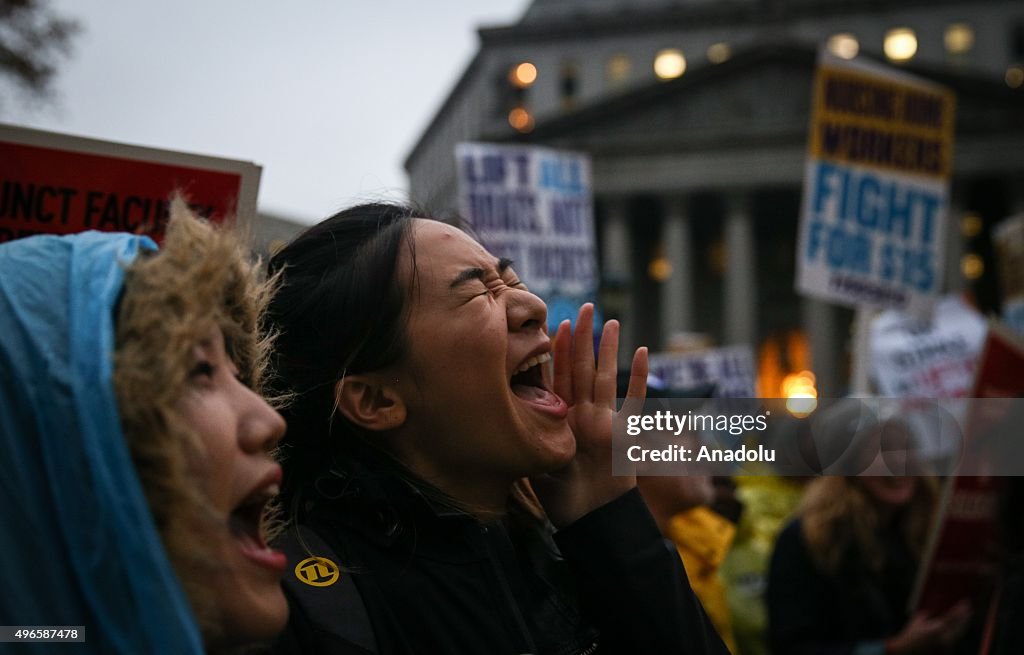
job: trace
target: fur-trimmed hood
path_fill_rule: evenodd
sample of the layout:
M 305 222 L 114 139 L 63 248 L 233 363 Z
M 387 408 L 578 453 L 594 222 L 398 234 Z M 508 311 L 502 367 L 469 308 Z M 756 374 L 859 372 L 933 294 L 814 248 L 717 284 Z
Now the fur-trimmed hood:
M 128 270 L 117 318 L 115 384 L 125 436 L 164 545 L 186 591 L 206 642 L 219 642 L 223 623 L 211 584 L 223 564 L 193 536 L 197 520 L 224 521 L 210 509 L 188 466 L 206 452 L 199 437 L 175 408 L 184 391 L 193 359 L 192 348 L 217 326 L 223 333 L 226 352 L 236 367 L 242 382 L 259 392 L 267 343 L 258 339 L 257 323 L 269 286 L 258 284 L 257 265 L 250 261 L 237 232 L 214 227 L 192 216 L 181 199 L 172 202 L 172 214 L 159 255 L 142 255 Z
M 255 329 L 265 292 L 237 235 L 193 218 L 182 200 L 175 200 L 162 249 L 144 236 L 91 232 L 62 237 L 33 237 L 0 245 L 0 504 L 5 518 L 0 537 L 0 575 L 10 593 L 0 596 L 0 613 L 10 625 L 86 625 L 86 653 L 203 653 L 203 642 L 215 640 L 221 627 L 207 575 L 216 564 L 183 526 L 210 513 L 187 464 L 201 442 L 174 408 L 187 382 L 191 348 L 216 325 L 223 331 L 227 351 L 247 384 L 258 390 L 264 349 Z
M 8 592 L 0 596 L 0 613 L 10 625 L 85 625 L 84 653 L 202 653 L 199 633 L 185 597 L 162 546 L 121 429 L 113 383 L 114 309 L 123 286 L 125 267 L 143 251 L 156 247 L 149 239 L 130 235 L 89 232 L 67 237 L 33 237 L 0 245 L 0 504 L 6 520 L 0 534 L 0 575 Z

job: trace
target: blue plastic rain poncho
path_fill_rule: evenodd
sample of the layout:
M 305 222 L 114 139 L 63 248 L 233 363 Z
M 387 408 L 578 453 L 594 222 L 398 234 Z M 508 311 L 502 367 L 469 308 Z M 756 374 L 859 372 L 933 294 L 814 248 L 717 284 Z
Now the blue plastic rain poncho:
M 125 268 L 141 251 L 157 247 L 148 237 L 91 232 L 65 237 L 33 237 L 0 245 L 0 511 L 3 517 L 0 533 L 0 625 L 84 625 L 86 643 L 71 647 L 75 653 L 182 654 L 203 652 L 198 628 L 157 533 L 122 433 L 112 378 L 115 306 L 123 285 Z M 39 643 L 38 653 L 62 647 Z

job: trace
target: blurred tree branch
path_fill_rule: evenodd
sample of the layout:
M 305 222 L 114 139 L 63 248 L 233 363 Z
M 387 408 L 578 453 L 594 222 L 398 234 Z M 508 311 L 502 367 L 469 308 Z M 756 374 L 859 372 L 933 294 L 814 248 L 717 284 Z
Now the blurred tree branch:
M 70 55 L 72 37 L 81 30 L 78 21 L 57 15 L 49 6 L 49 0 L 0 0 L 0 77 L 11 81 L 36 99 L 45 99 L 51 96 L 53 83 L 60 61 Z

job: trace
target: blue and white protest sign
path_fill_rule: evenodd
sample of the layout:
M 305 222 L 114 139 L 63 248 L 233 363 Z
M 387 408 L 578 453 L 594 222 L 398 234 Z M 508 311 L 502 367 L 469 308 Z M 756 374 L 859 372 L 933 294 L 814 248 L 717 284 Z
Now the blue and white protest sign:
M 689 389 L 707 384 L 715 384 L 714 397 L 725 398 L 756 398 L 756 385 L 753 352 L 749 346 L 730 346 L 687 353 L 663 353 L 651 354 L 649 360 L 650 374 L 661 380 L 669 389 Z
M 839 58 L 823 50 L 820 54 L 814 92 L 797 259 L 797 291 L 844 305 L 903 309 L 920 315 L 928 312 L 941 288 L 953 150 L 955 96 L 949 89 L 878 64 Z
M 456 146 L 460 211 L 484 246 L 496 256 L 511 259 L 516 272 L 532 291 L 548 303 L 548 325 L 553 329 L 564 319 L 574 320 L 581 303 L 595 300 L 598 284 L 595 244 L 590 160 L 585 155 L 542 147 L 467 143 Z

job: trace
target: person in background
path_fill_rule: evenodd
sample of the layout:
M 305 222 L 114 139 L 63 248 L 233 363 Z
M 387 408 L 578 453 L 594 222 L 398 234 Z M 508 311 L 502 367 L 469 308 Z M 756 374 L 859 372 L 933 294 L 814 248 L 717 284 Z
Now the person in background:
M 638 486 L 663 535 L 674 543 L 683 561 L 690 584 L 730 653 L 738 653 L 731 631 L 731 621 L 723 584 L 717 572 L 725 558 L 736 532 L 735 524 L 711 508 L 716 498 L 716 489 L 710 476 L 650 476 L 638 475 Z
M 910 617 L 907 607 L 936 501 L 936 485 L 933 478 L 871 475 L 871 468 L 884 466 L 883 453 L 878 450 L 865 475 L 854 477 L 821 477 L 809 483 L 795 519 L 779 535 L 771 561 L 766 599 L 769 617 L 769 644 L 775 655 L 875 655 L 934 654 L 950 652 L 970 615 L 966 605 L 955 606 L 945 616 L 931 617 L 919 612 Z M 829 408 L 832 425 L 856 425 L 858 408 L 855 400 Z M 873 430 L 896 429 L 889 423 L 877 425 Z M 879 434 L 867 428 L 864 434 Z
M 716 482 L 711 476 L 694 474 L 664 475 L 649 475 L 642 468 L 637 471 L 637 485 L 663 536 L 675 544 L 684 564 L 690 585 L 730 653 L 738 653 L 731 629 L 731 620 L 724 587 L 718 573 L 735 536 L 738 511 L 728 518 L 713 506 L 729 506 L 731 510 L 737 510 L 737 503 L 731 491 L 734 487 L 727 478 Z M 651 375 L 648 379 L 648 398 L 698 398 L 710 396 L 714 389 L 711 385 L 695 389 L 673 390 Z M 618 380 L 618 395 L 624 398 L 628 379 L 621 373 Z M 680 437 L 667 435 L 670 443 L 680 443 Z M 697 439 L 691 435 L 686 445 L 692 447 Z
M 134 655 L 220 652 L 272 638 L 287 622 L 287 605 L 279 585 L 285 556 L 267 547 L 260 534 L 260 514 L 280 482 L 280 469 L 269 454 L 284 433 L 284 420 L 258 395 L 263 347 L 255 328 L 263 293 L 236 237 L 194 218 L 178 198 L 160 251 L 146 236 L 92 232 L 63 237 L 36 236 L 0 245 L 0 502 L 4 519 L 0 537 L 0 577 L 4 582 L 0 613 L 6 625 L 77 626 L 79 640 L 68 652 Z M 62 645 L 40 643 L 5 646 L 32 652 L 61 651 Z
M 771 555 L 778 534 L 790 519 L 802 496 L 802 485 L 793 479 L 764 474 L 737 476 L 730 479 L 737 486 L 733 494 L 742 507 L 742 514 L 738 520 L 736 535 L 718 574 L 725 587 L 733 633 L 739 653 L 743 655 L 767 655 L 767 612 L 765 606 L 765 592 Z

